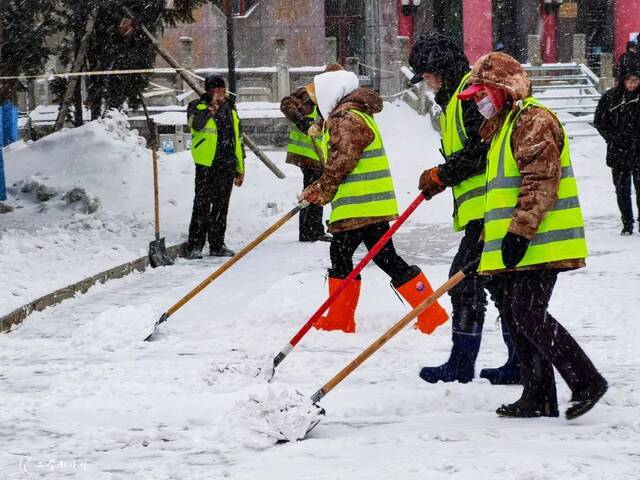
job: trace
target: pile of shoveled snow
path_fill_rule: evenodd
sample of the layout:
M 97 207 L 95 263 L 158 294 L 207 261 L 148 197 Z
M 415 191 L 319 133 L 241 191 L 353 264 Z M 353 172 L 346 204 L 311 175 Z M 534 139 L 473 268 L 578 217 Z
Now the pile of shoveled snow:
M 135 130 L 131 131 L 126 116 L 119 112 L 113 111 L 106 117 L 73 129 L 66 129 L 9 152 L 7 166 L 7 179 L 12 194 L 18 202 L 24 194 L 37 190 L 34 195 L 36 200 L 47 202 L 61 197 L 66 192 L 76 189 L 81 189 L 97 198 L 106 210 L 111 213 L 146 211 L 149 207 L 149 198 L 152 192 L 150 151 L 145 148 L 145 141 Z
M 152 332 L 155 323 L 159 316 L 152 306 L 146 304 L 138 306 L 128 305 L 107 310 L 98 315 L 95 319 L 84 323 L 75 330 L 72 335 L 71 345 L 75 348 L 80 348 L 90 353 L 114 352 L 118 350 L 137 348 L 144 338 Z
M 279 442 L 287 441 L 291 442 L 304 439 L 308 431 L 314 427 L 322 418 L 324 411 L 301 393 L 295 390 L 281 389 L 278 393 L 273 388 L 269 388 L 267 394 L 251 394 L 247 400 L 237 403 L 233 409 L 224 416 L 221 431 L 245 447 L 256 449 L 265 449 Z
M 65 129 L 34 142 L 13 144 L 4 149 L 9 200 L 15 211 L 0 218 L 0 284 L 7 286 L 0 293 L 1 315 L 40 296 L 99 272 L 144 255 L 149 242 L 153 237 L 153 196 L 151 151 L 145 148 L 145 141 L 135 130 L 130 131 L 126 115 L 113 111 L 105 118 L 74 129 Z M 188 218 L 190 212 L 193 179 L 192 162 L 186 157 L 169 160 L 160 155 L 160 176 L 165 195 L 162 205 L 163 218 Z M 174 222 L 176 232 L 186 231 L 185 221 Z M 182 237 L 176 234 L 168 243 L 178 243 Z

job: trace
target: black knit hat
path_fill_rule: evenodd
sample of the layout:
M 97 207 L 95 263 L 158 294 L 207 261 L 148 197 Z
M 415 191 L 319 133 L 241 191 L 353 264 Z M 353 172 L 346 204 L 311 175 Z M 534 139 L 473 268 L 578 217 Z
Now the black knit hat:
M 458 71 L 462 69 L 469 70 L 469 61 L 461 48 L 453 41 L 448 37 L 437 32 L 432 32 L 420 37 L 413 46 L 409 59 L 409 63 L 415 74 L 411 81 L 413 84 L 421 82 L 423 73 L 437 73 L 445 76 L 449 72 Z
M 222 76 L 215 74 L 209 74 L 205 80 L 205 91 L 208 92 L 213 89 L 220 88 L 226 88 L 225 80 Z
M 628 58 L 625 62 L 621 62 L 619 66 L 619 71 L 620 79 L 624 80 L 630 76 L 633 75 L 640 77 L 640 58 L 635 57 Z

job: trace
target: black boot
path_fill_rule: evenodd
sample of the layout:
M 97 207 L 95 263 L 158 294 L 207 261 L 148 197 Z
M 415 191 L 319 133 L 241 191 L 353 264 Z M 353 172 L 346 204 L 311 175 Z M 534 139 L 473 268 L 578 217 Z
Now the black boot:
M 453 333 L 453 344 L 449 360 L 443 365 L 436 367 L 425 367 L 421 369 L 419 376 L 428 383 L 447 382 L 452 382 L 457 381 L 461 383 L 467 383 L 472 381 L 474 377 L 474 367 L 481 340 L 481 335 L 468 335 L 457 333 Z
M 458 312 L 454 312 L 454 330 L 452 334 L 453 344 L 449 359 L 445 364 L 437 367 L 423 367 L 418 376 L 429 383 L 445 382 L 454 382 L 467 383 L 473 381 L 475 370 L 475 362 L 480 348 L 484 311 L 477 312 L 471 308 L 465 308 Z
M 201 259 L 203 258 L 202 251 L 199 249 L 195 248 L 191 248 L 186 251 L 184 258 L 188 260 L 192 260 Z
M 498 368 L 486 368 L 481 370 L 479 376 L 488 380 L 494 385 L 512 385 L 521 383 L 520 365 L 513 340 L 504 321 L 501 321 L 503 339 L 508 351 L 508 358 L 506 363 L 502 366 Z
M 511 404 L 503 405 L 496 410 L 497 414 L 502 417 L 521 418 L 548 417 L 558 417 L 559 413 L 557 405 L 550 401 L 536 402 L 530 402 L 523 398 L 522 398 Z
M 577 392 L 573 392 L 571 400 L 572 404 L 566 411 L 565 414 L 567 420 L 571 420 L 575 419 L 591 410 L 600 399 L 606 392 L 608 388 L 607 382 L 601 377 L 598 381 L 583 390 Z
M 624 224 L 621 234 L 623 236 L 629 236 L 633 234 L 633 225 L 632 223 L 630 224 Z
M 236 253 L 224 245 L 222 247 L 216 250 L 210 250 L 210 256 L 223 257 L 233 257 Z

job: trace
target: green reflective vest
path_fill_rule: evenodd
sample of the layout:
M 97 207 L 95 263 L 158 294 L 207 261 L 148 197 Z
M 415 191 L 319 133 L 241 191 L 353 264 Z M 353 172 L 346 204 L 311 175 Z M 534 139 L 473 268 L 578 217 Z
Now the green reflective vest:
M 374 140 L 365 148 L 354 169 L 340 185 L 332 201 L 332 211 L 330 217 L 330 223 L 352 218 L 384 217 L 398 215 L 398 208 L 387 155 L 386 155 L 380 132 L 373 117 L 363 112 L 353 109 L 348 110 L 363 119 L 375 136 Z M 324 133 L 322 141 L 322 150 L 324 157 L 328 158 L 329 135 Z
M 287 152 L 303 156 L 314 160 L 320 162 L 318 155 L 315 151 L 312 138 L 304 132 L 300 131 L 293 123 L 289 135 L 289 143 L 287 148 Z M 317 108 L 315 106 L 313 112 L 306 117 L 310 118 L 315 121 L 319 115 Z
M 522 108 L 517 112 L 510 112 L 501 130 L 493 139 L 488 155 L 486 182 L 487 188 L 485 204 L 485 240 L 479 270 L 484 271 L 500 270 L 505 268 L 502 258 L 501 246 L 511 221 L 513 213 L 518 202 L 522 178 L 511 148 L 511 138 L 518 116 L 527 108 L 532 106 L 546 108 L 536 99 L 531 97 L 526 99 Z M 561 153 L 562 174 L 559 186 L 557 201 L 544 218 L 523 259 L 517 266 L 520 267 L 570 259 L 586 258 L 587 252 L 583 218 L 579 202 L 577 183 L 573 173 L 567 136 L 565 132 L 563 149 Z
M 195 130 L 192 126 L 192 119 L 188 118 L 188 123 L 191 130 L 192 139 L 191 144 L 191 152 L 195 163 L 202 166 L 211 167 L 215 158 L 218 141 L 218 130 L 216 122 L 213 118 L 210 118 L 202 130 Z M 242 146 L 243 142 L 240 130 L 240 121 L 235 107 L 232 112 L 235 141 L 236 171 L 241 174 L 244 174 L 244 158 Z M 206 110 L 208 107 L 206 103 L 202 102 L 195 107 L 199 110 Z
M 454 205 L 454 230 L 459 231 L 464 230 L 469 221 L 482 219 L 484 215 L 485 173 L 481 173 L 465 180 L 453 187 Z M 447 158 L 453 154 L 463 149 L 467 136 L 463 118 L 462 102 L 458 98 L 458 94 L 466 87 L 471 71 L 464 76 L 440 118 L 443 152 Z

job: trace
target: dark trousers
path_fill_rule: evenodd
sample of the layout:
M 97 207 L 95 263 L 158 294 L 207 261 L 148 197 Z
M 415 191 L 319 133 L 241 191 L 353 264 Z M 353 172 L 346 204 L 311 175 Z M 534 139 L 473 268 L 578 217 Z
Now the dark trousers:
M 227 220 L 227 215 L 235 174 L 234 168 L 214 163 L 213 167 L 206 167 L 196 164 L 195 189 L 195 194 L 191 221 L 189 229 L 188 250 L 202 250 L 207 240 L 211 251 L 219 250 L 224 244 Z
M 526 402 L 536 406 L 548 402 L 557 409 L 556 390 L 553 367 L 555 367 L 573 392 L 580 391 L 602 378 L 587 355 L 564 327 L 548 313 L 547 309 L 557 278 L 558 272 L 553 270 L 530 270 L 497 275 L 491 279 L 491 292 L 503 320 L 507 325 L 513 338 L 521 365 L 521 372 L 523 384 L 523 398 Z
M 332 277 L 342 279 L 346 278 L 353 269 L 353 255 L 363 241 L 369 251 L 389 229 L 389 222 L 381 222 L 353 230 L 335 233 L 330 248 L 330 255 L 332 266 L 328 273 Z M 396 252 L 391 238 L 373 259 L 375 264 L 391 277 L 394 286 L 400 286 L 416 276 L 418 272 L 406 263 Z
M 453 321 L 452 326 L 455 331 L 481 334 L 487 302 L 487 296 L 484 288 L 485 280 L 474 273 L 468 276 L 457 285 L 449 291 L 453 309 Z M 465 229 L 464 234 L 450 269 L 449 276 L 451 277 L 457 273 L 467 264 L 481 255 L 482 245 L 479 241 L 483 228 L 483 221 L 477 220 L 468 223 Z
M 632 199 L 631 184 L 633 179 L 636 196 L 636 202 L 638 210 L 638 219 L 640 222 L 640 166 L 634 170 L 612 168 L 612 175 L 616 193 L 618 206 L 621 214 L 621 219 L 624 225 L 633 225 L 634 219 L 632 204 Z
M 324 227 L 322 222 L 323 218 L 323 207 L 315 204 L 311 204 L 299 213 L 299 241 L 314 241 L 325 234 Z M 300 167 L 303 174 L 303 188 L 307 187 L 319 179 L 321 175 L 321 170 L 307 167 Z

